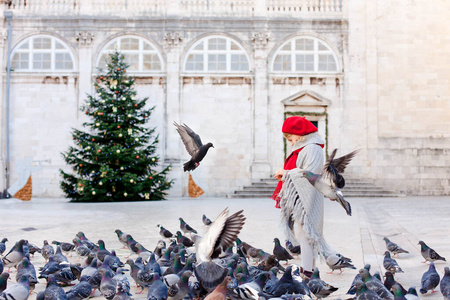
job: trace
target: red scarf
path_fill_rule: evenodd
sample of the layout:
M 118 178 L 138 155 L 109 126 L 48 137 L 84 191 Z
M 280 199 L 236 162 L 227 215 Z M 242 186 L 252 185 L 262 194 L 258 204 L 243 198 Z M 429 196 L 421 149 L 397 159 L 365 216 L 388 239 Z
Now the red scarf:
M 284 165 L 284 170 L 291 170 L 295 168 L 296 168 L 296 164 L 299 152 L 305 147 L 302 147 L 292 152 L 286 159 Z M 276 203 L 275 207 L 277 208 L 281 208 L 280 203 L 281 198 L 279 197 L 279 193 L 282 189 L 283 181 L 280 180 L 278 183 L 276 188 L 271 198 L 272 199 L 276 201 Z M 323 149 L 324 145 L 322 144 L 317 144 L 320 145 Z

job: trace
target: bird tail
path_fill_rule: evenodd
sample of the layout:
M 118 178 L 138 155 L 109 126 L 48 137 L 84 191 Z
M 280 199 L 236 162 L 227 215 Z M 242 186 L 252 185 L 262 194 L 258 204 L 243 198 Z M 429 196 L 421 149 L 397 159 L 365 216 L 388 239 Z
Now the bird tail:
M 351 210 L 351 206 L 349 202 L 345 200 L 341 192 L 339 191 L 337 194 L 338 198 L 337 200 L 342 206 L 345 210 L 347 214 L 347 215 L 351 216 L 352 211 Z
M 189 162 L 184 163 L 184 172 L 188 171 L 192 171 L 192 170 L 196 169 L 197 165 L 191 160 L 187 161 Z
M 223 282 L 228 273 L 228 269 L 225 268 L 211 261 L 212 262 L 203 262 L 198 265 L 194 268 L 194 273 L 203 287 L 208 290 L 214 289 L 216 286 Z

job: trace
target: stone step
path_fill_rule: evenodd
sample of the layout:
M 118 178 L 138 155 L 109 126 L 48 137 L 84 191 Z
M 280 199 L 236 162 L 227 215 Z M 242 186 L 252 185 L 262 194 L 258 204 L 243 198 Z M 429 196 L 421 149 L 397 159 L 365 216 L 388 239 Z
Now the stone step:
M 393 191 L 385 190 L 383 187 L 374 185 L 371 180 L 365 179 L 348 178 L 346 181 L 346 186 L 342 190 L 345 197 L 399 197 L 406 196 Z M 278 183 L 278 181 L 272 177 L 270 178 L 266 178 L 253 182 L 248 186 L 244 186 L 241 190 L 237 190 L 232 194 L 227 195 L 228 198 L 270 198 Z

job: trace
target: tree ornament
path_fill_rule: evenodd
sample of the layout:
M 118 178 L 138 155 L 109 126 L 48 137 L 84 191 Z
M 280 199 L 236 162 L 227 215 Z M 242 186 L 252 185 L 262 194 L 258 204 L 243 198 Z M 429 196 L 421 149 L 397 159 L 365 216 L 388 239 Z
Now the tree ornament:
M 134 132 L 133 131 L 130 127 L 128 130 L 128 134 L 130 135 Z
M 117 107 L 112 107 L 112 111 L 115 112 L 117 112 Z
M 101 187 L 103 184 L 103 182 L 100 181 L 99 184 Z
M 117 136 L 122 137 L 122 134 L 121 133 Z
M 130 183 L 133 183 L 135 181 L 132 179 L 130 179 Z
M 121 165 L 120 170 L 124 170 L 124 167 L 122 166 Z
M 92 191 L 92 195 L 95 195 L 97 193 L 94 191 Z
M 101 153 L 101 149 L 98 149 L 97 152 L 100 153 Z
M 135 138 L 135 141 L 138 142 L 139 140 L 139 138 Z
M 84 164 L 79 164 L 79 167 L 82 167 L 83 165 Z
M 129 196 L 128 195 L 125 191 L 124 196 L 125 197 Z
M 117 71 L 120 71 L 121 69 L 122 68 L 117 68 Z
M 122 127 L 119 125 L 117 125 L 117 129 L 120 129 Z
M 95 141 L 95 138 L 92 138 L 92 141 Z
M 151 176 L 149 176 L 149 179 L 152 180 L 154 178 Z
M 139 159 L 141 157 L 138 155 L 137 154 L 136 159 Z
M 130 114 L 128 114 L 128 118 L 131 118 L 133 116 Z
M 119 148 L 117 151 L 116 149 L 116 153 L 120 153 L 120 152 Z
M 96 123 L 96 126 L 99 127 L 100 125 L 100 123 Z
M 116 80 L 111 79 L 109 83 L 111 88 L 112 89 L 116 89 L 117 87 L 118 81 Z
M 147 201 L 150 197 L 150 194 L 149 193 L 145 193 L 144 196 Z

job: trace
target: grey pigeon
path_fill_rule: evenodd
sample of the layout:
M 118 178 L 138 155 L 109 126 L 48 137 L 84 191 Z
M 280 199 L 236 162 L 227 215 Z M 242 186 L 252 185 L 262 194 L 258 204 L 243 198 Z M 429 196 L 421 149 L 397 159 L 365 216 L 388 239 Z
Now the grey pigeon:
M 397 244 L 391 241 L 386 237 L 382 238 L 384 239 L 386 246 L 387 250 L 391 252 L 394 255 L 401 253 L 409 253 L 409 252 L 403 249 Z
M 116 271 L 116 273 L 113 278 L 113 279 L 116 283 L 116 295 L 117 293 L 117 286 L 120 285 L 120 290 L 124 292 L 128 295 L 131 295 L 130 290 L 131 290 L 131 286 L 127 275 L 125 275 L 125 271 L 129 271 L 123 268 L 118 268 Z
M 270 288 L 265 287 L 265 291 L 271 295 L 276 296 L 274 297 L 279 297 L 285 294 L 305 294 L 304 286 L 301 285 L 294 281 L 292 274 L 292 265 L 287 267 L 285 272 L 278 281 L 275 281 Z M 309 288 L 308 291 L 309 293 Z
M 103 262 L 106 255 L 111 255 L 111 252 L 107 250 L 105 246 L 105 242 L 104 241 L 100 239 L 97 243 L 98 243 L 98 248 L 99 248 L 97 252 L 96 251 L 96 256 L 99 261 Z
M 63 253 L 65 253 L 65 255 L 72 254 L 75 248 L 75 245 L 72 243 L 65 242 L 61 242 L 54 240 L 53 239 L 52 244 L 58 245 L 60 246 Z
M 345 180 L 341 173 L 344 173 L 345 168 L 351 160 L 358 153 L 358 149 L 352 152 L 338 158 L 334 158 L 338 149 L 334 149 L 326 162 L 324 166 L 324 173 L 328 178 L 332 186 L 340 189 L 344 188 L 345 184 Z
M 450 300 L 450 268 L 446 266 L 444 269 L 444 275 L 440 283 L 440 290 L 443 295 L 445 300 Z
M 363 281 L 358 279 L 355 283 L 354 285 L 355 285 L 356 300 L 384 300 L 374 291 L 369 289 Z
M 114 296 L 113 300 L 132 300 L 129 293 L 126 290 L 121 282 L 120 282 L 118 283 L 117 283 L 115 296 Z
M 181 231 L 185 234 L 190 234 L 194 233 L 197 234 L 198 232 L 183 220 L 184 219 L 180 217 L 179 219 L 180 223 L 180 227 Z
M 303 171 L 303 176 L 322 194 L 326 197 L 333 201 L 337 201 L 346 211 L 347 215 L 351 216 L 351 206 L 349 202 L 345 200 L 343 195 L 340 189 L 331 185 L 330 180 L 326 178 L 326 174 L 315 174 L 309 171 Z
M 105 269 L 100 269 L 99 271 L 102 276 L 101 282 L 99 288 L 99 289 L 102 294 L 106 299 L 111 300 L 114 298 L 116 291 L 116 283 L 112 280 L 113 276 L 111 276 L 112 274 Z
M 332 253 L 328 255 L 324 254 L 325 260 L 328 267 L 333 271 L 329 272 L 332 273 L 336 270 L 340 270 L 340 273 L 342 273 L 342 269 L 346 268 L 355 269 L 357 268 L 351 263 L 351 259 L 344 256 L 339 253 Z
M 138 243 L 135 244 L 135 245 L 138 251 L 137 252 L 138 256 L 142 258 L 144 262 L 147 262 L 149 259 L 151 255 L 151 251 L 150 251 L 143 246 L 142 244 Z
M 69 300 L 79 300 L 88 299 L 92 292 L 92 288 L 90 284 L 89 285 L 87 276 L 83 275 L 80 279 L 80 282 L 72 287 L 69 291 L 66 292 L 67 298 Z
M 394 274 L 398 272 L 399 273 L 403 273 L 403 271 L 395 259 L 391 258 L 390 253 L 389 251 L 385 251 L 383 262 L 383 266 L 386 270 L 391 272 Z
M 56 281 L 64 286 L 71 285 L 73 281 L 77 280 L 77 278 L 73 272 L 72 271 L 73 267 L 69 264 L 60 264 L 63 266 L 60 270 L 55 273 L 53 273 L 54 276 Z
M 285 243 L 287 249 L 291 255 L 300 255 L 301 253 L 301 249 L 300 245 L 294 246 L 288 239 Z
M 161 237 L 168 239 L 174 237 L 174 235 L 168 230 L 161 225 L 159 224 L 156 226 L 160 228 L 160 229 L 159 233 Z
M 98 246 L 94 243 L 88 239 L 82 231 L 81 231 L 76 234 L 76 237 L 78 237 L 82 244 L 86 245 L 91 251 L 96 252 L 94 251 L 98 250 Z
M 57 245 L 56 247 L 56 251 L 53 255 L 54 260 L 59 263 L 67 263 L 69 262 L 67 258 L 62 252 L 61 246 Z
M 0 293 L 0 300 L 27 300 L 30 292 L 28 278 L 27 276 L 22 276 L 19 280 L 19 281 L 14 284 L 10 284 L 4 291 Z
M 177 231 L 176 234 L 176 239 L 178 244 L 182 244 L 187 247 L 192 247 L 194 244 L 194 242 L 190 239 L 187 237 L 182 235 L 180 231 Z
M 366 269 L 360 269 L 359 272 L 363 281 L 367 287 L 369 289 L 377 293 L 382 299 L 389 300 L 393 300 L 394 298 L 393 294 L 388 290 L 380 280 L 370 275 L 369 271 Z
M 433 262 L 431 262 L 429 266 L 429 268 L 422 276 L 421 280 L 421 284 L 420 293 L 424 294 L 428 292 L 430 289 L 433 293 L 435 289 L 439 284 L 440 280 L 440 277 L 436 270 Z
M 234 293 L 238 295 L 238 297 L 245 299 L 246 298 L 250 298 L 245 296 L 246 295 L 256 295 L 256 296 L 263 292 L 263 289 L 267 280 L 271 277 L 270 276 L 269 272 L 263 272 L 258 275 L 252 280 L 250 280 L 250 281 L 240 285 L 234 289 Z
M 188 294 L 189 290 L 189 280 L 193 274 L 191 271 L 185 271 L 181 276 L 178 282 L 175 284 L 168 287 L 168 300 L 180 300 L 182 299 Z
M 23 245 L 25 244 L 25 240 L 22 239 L 17 242 L 11 249 L 2 259 L 4 266 L 8 268 L 15 267 L 25 256 L 23 249 Z
M 286 264 L 288 264 L 288 260 L 291 260 L 295 258 L 282 246 L 279 239 L 278 238 L 274 238 L 274 244 L 273 253 L 279 262 L 280 261 L 286 261 Z
M 22 261 L 17 265 L 16 282 L 18 282 L 22 276 L 27 276 L 28 278 L 30 290 L 34 290 L 36 284 L 38 284 L 38 281 L 35 268 L 33 264 L 30 261 L 28 257 L 24 257 Z
M 10 275 L 10 273 L 6 272 L 4 272 L 0 274 L 0 293 L 2 293 L 7 287 L 7 282 Z
M 41 249 L 41 254 L 45 260 L 46 261 L 48 261 L 49 257 L 55 254 L 55 251 L 52 245 L 49 244 L 47 240 L 44 240 L 43 243 L 43 247 Z
M 400 286 L 400 284 L 396 283 L 390 289 L 391 291 L 394 295 L 394 299 L 397 300 L 407 300 L 405 296 L 405 293 L 403 287 Z
M 136 239 L 135 241 L 131 235 L 127 235 L 127 247 L 130 251 L 133 255 L 133 253 L 136 254 L 138 253 L 138 250 L 136 246 L 137 242 Z
M 39 278 L 47 278 L 48 276 L 49 275 L 54 273 L 58 271 L 64 267 L 54 260 L 53 256 L 50 256 L 48 261 L 44 266 L 40 268 L 40 273 Z
M 393 273 L 389 271 L 385 272 L 385 279 L 383 283 L 385 287 L 389 290 L 396 284 L 399 286 L 402 291 L 402 292 L 404 296 L 407 292 L 402 285 L 395 281 L 394 277 L 394 273 Z
M 425 260 L 424 262 L 428 261 L 429 262 L 433 262 L 439 260 L 446 261 L 446 259 L 438 254 L 435 250 L 427 246 L 423 241 L 419 241 L 419 243 L 421 246 L 421 254 L 424 258 Z
M 1 259 L 0 261 L 0 274 L 3 273 L 4 267 L 3 261 Z
M 37 252 L 39 252 L 40 254 L 41 250 L 42 249 L 37 246 L 27 241 L 26 242 L 24 245 L 24 247 L 28 247 L 28 250 L 29 254 L 33 255 Z
M 203 214 L 202 219 L 202 221 L 205 226 L 209 226 L 212 222 L 205 214 Z
M 154 280 L 151 284 L 148 289 L 147 300 L 164 300 L 168 298 L 168 288 L 164 282 L 163 282 L 158 274 L 154 274 Z
M 420 300 L 415 287 L 410 287 L 407 292 L 405 296 L 406 299 L 409 300 Z
M 180 125 L 175 122 L 174 123 L 185 147 L 191 158 L 189 161 L 184 164 L 184 171 L 191 171 L 197 168 L 200 163 L 206 155 L 210 147 L 214 147 L 212 143 L 208 143 L 204 145 L 203 144 L 199 135 L 197 134 L 185 124 Z
M 207 289 L 212 289 L 222 282 L 228 273 L 227 269 L 213 262 L 212 259 L 217 258 L 223 250 L 224 251 L 236 241 L 237 237 L 245 222 L 245 218 L 241 210 L 228 217 L 229 211 L 226 207 L 211 224 L 203 236 L 195 241 L 197 264 L 194 270 L 195 275 L 202 286 Z
M 319 299 L 327 297 L 334 292 L 338 290 L 339 289 L 327 283 L 320 278 L 319 270 L 316 266 L 312 275 L 308 283 L 308 286 L 311 292 Z
M 7 238 L 3 238 L 0 243 L 0 256 L 3 255 L 3 254 L 6 250 L 6 243 L 8 240 Z
M 346 294 L 354 295 L 356 292 L 356 288 L 355 283 L 359 280 L 363 281 L 362 280 L 361 275 L 360 276 L 359 271 L 357 275 L 356 274 L 353 281 L 349 289 Z M 370 272 L 371 266 L 370 264 L 367 264 L 363 267 L 366 269 Z
M 76 238 L 73 239 L 73 242 L 75 246 L 75 251 L 78 256 L 78 257 L 82 259 L 87 257 L 92 253 L 93 253 L 87 246 L 82 243 L 80 239 L 76 237 Z
M 44 291 L 39 293 L 43 293 L 43 299 L 48 300 L 66 300 L 67 296 L 64 290 L 59 286 L 58 285 L 54 275 L 50 274 L 47 279 L 47 283 L 46 287 Z
M 149 270 L 139 264 L 136 264 L 132 259 L 128 259 L 126 263 L 130 265 L 131 268 L 130 273 L 131 277 L 134 279 L 135 283 L 141 287 L 141 291 L 136 293 L 138 293 L 139 294 L 143 292 L 144 288 L 150 286 L 155 279 L 154 276 L 156 274 L 150 272 Z
M 127 236 L 130 235 L 124 232 L 119 229 L 116 229 L 115 232 L 117 235 L 120 242 L 123 246 L 125 248 L 127 248 Z

